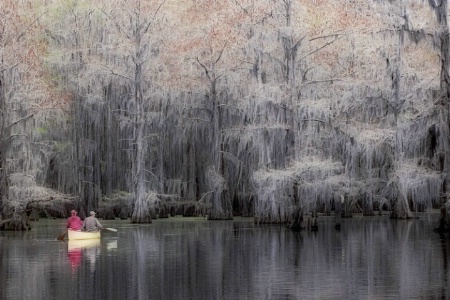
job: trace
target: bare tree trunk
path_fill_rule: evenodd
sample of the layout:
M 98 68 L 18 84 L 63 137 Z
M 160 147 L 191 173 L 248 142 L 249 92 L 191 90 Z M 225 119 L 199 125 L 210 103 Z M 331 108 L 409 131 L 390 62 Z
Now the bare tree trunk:
M 135 158 L 133 170 L 134 190 L 135 199 L 134 200 L 134 207 L 133 212 L 131 218 L 131 223 L 152 223 L 150 213 L 150 207 L 146 197 L 145 179 L 144 172 L 145 164 L 144 129 L 144 123 L 141 119 L 138 123 L 137 132 L 135 148 Z M 138 118 L 142 119 L 142 116 Z
M 223 179 L 223 173 L 222 150 L 221 146 L 222 142 L 222 136 L 220 120 L 220 113 L 216 90 L 217 78 L 214 76 L 210 83 L 210 94 L 212 106 L 213 138 L 213 164 L 216 174 Z M 215 220 L 228 219 L 232 219 L 232 206 L 230 198 L 226 193 L 226 189 L 222 183 L 219 189 L 214 189 L 212 197 L 213 201 L 210 213 L 207 219 Z
M 136 131 L 134 139 L 134 164 L 132 173 L 134 188 L 134 207 L 131 218 L 131 223 L 152 223 L 149 203 L 146 198 L 145 173 L 145 167 L 146 145 L 144 136 L 145 124 L 145 114 L 143 94 L 143 84 L 142 67 L 143 61 L 141 45 L 141 38 L 139 14 L 136 17 L 136 26 L 134 34 L 136 46 L 135 47 L 135 52 L 136 56 L 135 61 L 134 88 L 136 123 Z
M 3 70 L 0 74 L 0 223 L 5 215 L 4 208 L 5 203 L 4 203 L 6 196 L 8 193 L 8 188 L 6 179 L 5 156 L 5 147 L 6 143 L 4 141 L 5 133 L 4 135 L 5 125 L 5 90 L 5 86 L 4 73 Z M 1 61 L 1 65 L 3 65 L 3 56 Z
M 442 106 L 445 113 L 442 115 L 445 117 L 444 124 L 447 124 L 447 132 L 450 132 L 450 76 L 449 71 L 450 57 L 449 53 L 450 49 L 448 21 L 447 17 L 448 15 L 448 9 L 447 0 L 442 0 L 440 6 L 436 10 L 441 27 L 441 31 L 440 35 L 441 43 L 440 49 L 441 55 L 441 74 L 440 81 L 443 99 Z M 443 170 L 444 178 L 443 182 L 442 193 L 444 196 L 443 204 L 449 200 L 448 194 L 450 191 L 450 153 L 449 149 L 450 141 L 450 136 L 446 136 L 444 148 L 444 157 Z
M 106 122 L 105 128 L 106 128 L 105 132 L 106 140 L 106 148 L 104 154 L 106 157 L 106 166 L 105 174 L 106 180 L 104 193 L 108 198 L 112 194 L 113 190 L 112 186 L 113 176 L 113 164 L 114 166 L 113 157 L 113 137 L 112 118 L 111 105 L 112 107 L 112 101 L 108 101 L 106 108 L 106 118 L 105 122 Z M 108 85 L 108 92 L 112 87 Z
M 402 62 L 402 48 L 404 45 L 405 26 L 409 26 L 404 24 L 403 24 L 399 31 L 397 63 L 394 67 L 395 68 L 391 74 L 393 91 L 393 99 L 390 103 L 394 113 L 395 124 L 395 128 L 397 132 L 395 146 L 394 150 L 395 152 L 394 158 L 398 165 L 402 164 L 404 158 L 402 157 L 403 151 L 403 137 L 399 136 L 398 117 L 405 101 L 402 97 L 400 92 L 401 84 L 401 74 L 400 70 Z M 413 217 L 412 213 L 410 209 L 406 193 L 403 192 L 404 188 L 400 186 L 400 181 L 395 185 L 398 190 L 398 196 L 392 208 L 391 218 L 408 219 Z M 405 11 L 402 3 L 401 12 Z
M 447 201 L 448 203 L 450 188 L 450 151 L 449 153 L 450 137 L 447 132 L 450 132 L 450 74 L 449 70 L 450 58 L 450 41 L 448 23 L 448 4 L 447 0 L 437 1 L 433 1 L 429 0 L 429 4 L 434 9 L 440 27 L 439 30 L 440 50 L 441 68 L 440 72 L 441 104 L 442 107 L 441 122 L 445 127 L 443 131 L 447 133 L 446 137 L 442 138 L 443 145 L 441 146 L 442 152 L 439 154 L 438 161 L 440 161 L 440 170 L 443 176 L 443 182 L 441 192 L 441 206 L 444 206 Z
M 227 220 L 233 218 L 232 211 L 232 205 L 230 196 L 228 195 L 223 174 L 222 136 L 221 119 L 217 89 L 218 79 L 222 76 L 216 74 L 216 65 L 220 60 L 225 49 L 226 45 L 224 45 L 219 54 L 214 60 L 209 68 L 206 66 L 197 58 L 198 62 L 204 70 L 209 82 L 209 94 L 211 105 L 211 121 L 213 125 L 213 129 L 212 136 L 213 140 L 211 169 L 208 171 L 212 173 L 206 175 L 209 183 L 212 194 L 211 198 L 212 203 L 210 211 L 208 215 L 208 219 L 213 220 Z

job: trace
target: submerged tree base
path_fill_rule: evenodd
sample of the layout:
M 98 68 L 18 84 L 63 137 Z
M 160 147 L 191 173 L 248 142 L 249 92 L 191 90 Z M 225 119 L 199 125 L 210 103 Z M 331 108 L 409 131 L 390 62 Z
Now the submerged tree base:
M 292 222 L 288 225 L 288 229 L 295 231 L 299 231 L 305 229 L 304 223 L 304 219 L 303 212 L 300 208 L 297 208 L 294 213 Z
M 404 211 L 406 212 L 400 212 L 393 210 L 391 213 L 390 218 L 393 219 L 405 219 L 403 220 L 410 219 L 418 219 L 418 216 L 417 216 L 410 212 Z
M 151 217 L 149 216 L 145 217 L 132 217 L 131 219 L 131 223 L 134 224 L 148 224 L 152 223 Z
M 27 216 L 16 215 L 11 218 L 0 222 L 0 231 L 23 231 L 32 229 L 30 224 Z
M 232 220 L 234 219 L 233 216 L 209 216 L 208 214 L 207 219 L 208 220 Z
M 438 222 L 438 226 L 432 230 L 435 232 L 438 233 L 450 233 L 450 226 L 449 217 L 447 213 L 447 209 L 445 205 L 444 207 L 441 208 L 440 212 L 440 216 Z
M 233 215 L 231 211 L 232 210 L 221 210 L 219 211 L 210 211 L 208 215 L 207 216 L 207 220 L 233 220 Z

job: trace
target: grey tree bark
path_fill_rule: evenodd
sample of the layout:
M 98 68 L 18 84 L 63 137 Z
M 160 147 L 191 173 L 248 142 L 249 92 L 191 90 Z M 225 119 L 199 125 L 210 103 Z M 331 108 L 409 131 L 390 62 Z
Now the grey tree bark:
M 439 134 L 444 136 L 440 140 L 441 142 L 439 156 L 439 165 L 444 177 L 441 192 L 441 206 L 444 207 L 449 200 L 450 186 L 450 134 L 450 74 L 449 70 L 450 58 L 450 36 L 448 21 L 448 1 L 446 0 L 437 1 L 429 0 L 430 6 L 434 9 L 439 27 L 436 34 L 437 44 L 439 48 L 441 68 L 440 71 L 440 84 L 441 92 L 440 97 L 441 115 L 440 113 L 442 127 Z
M 213 59 L 209 68 L 197 58 L 198 63 L 201 65 L 209 82 L 208 96 L 210 105 L 212 128 L 212 161 L 208 173 L 209 186 L 211 189 L 211 204 L 208 215 L 208 219 L 213 220 L 225 220 L 233 218 L 232 211 L 232 206 L 230 198 L 226 193 L 227 191 L 223 178 L 222 145 L 223 140 L 222 135 L 221 118 L 217 87 L 218 85 L 218 81 L 223 75 L 217 74 L 216 65 L 220 62 L 223 52 L 226 48 L 226 45 L 224 45 L 217 57 Z

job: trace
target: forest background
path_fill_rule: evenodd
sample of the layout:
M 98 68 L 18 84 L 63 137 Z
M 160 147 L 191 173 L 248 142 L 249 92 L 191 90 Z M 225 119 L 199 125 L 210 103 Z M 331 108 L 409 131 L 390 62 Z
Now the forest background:
M 397 0 L 158 0 L 1 0 L 0 5 L 0 197 L 0 229 L 29 229 L 31 220 L 41 213 L 64 218 L 73 207 L 84 217 L 91 210 L 97 210 L 102 218 L 129 218 L 134 223 L 151 223 L 152 218 L 173 215 L 207 215 L 210 220 L 231 219 L 235 216 L 253 216 L 256 223 L 293 223 L 319 211 L 330 215 L 338 204 L 343 204 L 347 211 L 372 215 L 377 211 L 387 210 L 396 218 L 413 218 L 417 212 L 446 205 L 450 191 L 449 170 L 449 38 L 447 1 Z

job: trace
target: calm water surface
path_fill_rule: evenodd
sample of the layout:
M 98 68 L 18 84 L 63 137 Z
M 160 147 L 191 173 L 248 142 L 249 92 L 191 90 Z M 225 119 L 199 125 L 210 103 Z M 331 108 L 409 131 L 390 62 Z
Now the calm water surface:
M 64 230 L 64 220 L 41 220 L 33 224 L 33 230 L 26 232 L 0 232 L 0 299 L 209 299 L 419 299 L 450 299 L 449 274 L 450 240 L 432 232 L 438 215 L 423 214 L 417 221 L 392 221 L 387 216 L 359 217 L 343 220 L 341 231 L 334 230 L 334 217 L 319 217 L 319 232 L 291 232 L 283 226 L 257 226 L 249 219 L 237 218 L 233 221 L 207 221 L 200 219 L 178 217 L 158 220 L 149 225 L 133 225 L 126 221 L 101 221 L 104 226 L 118 229 L 117 233 L 105 231 L 98 243 L 82 244 L 55 240 Z

